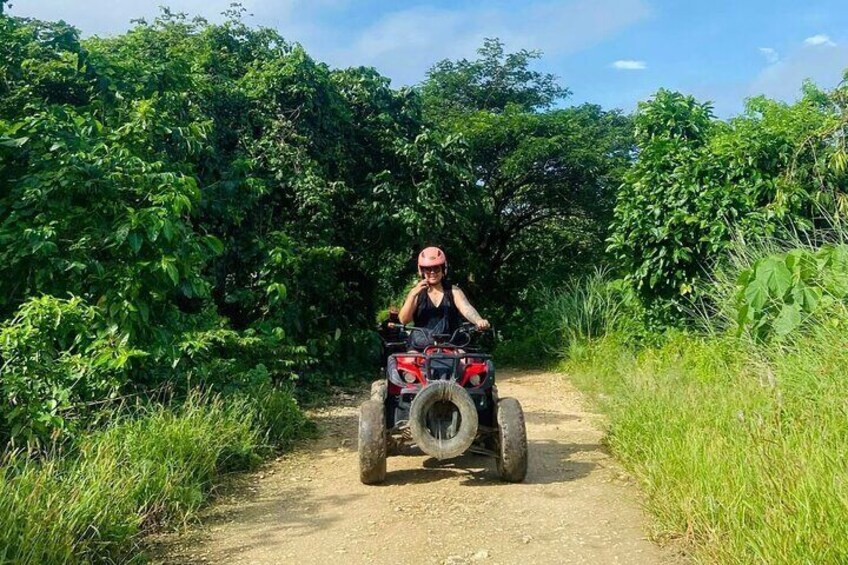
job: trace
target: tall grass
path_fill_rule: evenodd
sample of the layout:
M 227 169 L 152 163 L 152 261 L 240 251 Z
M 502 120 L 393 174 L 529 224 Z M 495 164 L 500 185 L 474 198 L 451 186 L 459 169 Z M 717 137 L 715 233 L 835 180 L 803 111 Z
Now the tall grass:
M 656 538 L 682 538 L 691 543 L 702 562 L 751 563 L 840 563 L 848 561 L 848 409 L 848 384 L 844 369 L 848 364 L 848 333 L 834 334 L 821 329 L 821 333 L 798 341 L 794 346 L 754 351 L 745 342 L 728 338 L 705 338 L 679 334 L 663 346 L 634 352 L 610 335 L 594 345 L 583 358 L 570 360 L 567 368 L 582 388 L 599 393 L 596 397 L 609 416 L 609 445 L 634 472 L 648 495 L 648 508 L 655 517 Z
M 608 274 L 603 270 L 597 270 L 592 274 L 569 281 L 562 288 L 544 289 L 539 292 L 538 300 L 543 304 L 538 321 L 548 336 L 550 346 L 558 351 L 570 344 L 604 335 L 617 327 L 620 322 L 625 309 L 621 291 L 609 282 Z
M 543 366 L 568 355 L 571 349 L 580 347 L 588 341 L 614 331 L 622 331 L 629 326 L 633 317 L 634 301 L 623 285 L 610 281 L 609 271 L 598 269 L 592 273 L 566 281 L 561 286 L 552 288 L 543 287 L 532 289 L 532 302 L 534 306 L 531 316 L 515 327 L 516 331 L 509 341 L 497 345 L 496 355 L 499 361 L 510 365 L 531 366 Z
M 15 453 L 7 454 L 0 470 L 0 563 L 52 563 L 121 562 L 134 558 L 144 534 L 154 528 L 182 524 L 200 507 L 222 472 L 251 468 L 275 445 L 293 440 L 307 431 L 307 423 L 290 394 L 269 388 L 258 394 L 225 397 L 194 394 L 178 407 L 153 405 L 119 417 L 111 426 L 80 440 L 71 453 L 56 453 L 38 461 Z
M 848 563 L 848 361 L 848 323 L 827 313 L 787 338 L 770 342 L 753 341 L 730 330 L 735 324 L 734 301 L 736 273 L 766 254 L 780 252 L 791 246 L 815 249 L 819 241 L 770 242 L 732 254 L 715 276 L 708 307 L 700 310 L 703 332 L 673 332 L 650 341 L 654 346 L 635 347 L 629 333 L 623 334 L 615 327 L 583 348 L 569 348 L 565 369 L 582 389 L 590 392 L 609 417 L 608 443 L 638 479 L 646 492 L 648 509 L 654 517 L 654 538 L 686 540 L 699 561 L 711 563 Z M 588 284 L 573 300 L 594 290 Z M 821 241 L 840 241 L 838 233 Z M 562 330 L 573 334 L 571 321 Z

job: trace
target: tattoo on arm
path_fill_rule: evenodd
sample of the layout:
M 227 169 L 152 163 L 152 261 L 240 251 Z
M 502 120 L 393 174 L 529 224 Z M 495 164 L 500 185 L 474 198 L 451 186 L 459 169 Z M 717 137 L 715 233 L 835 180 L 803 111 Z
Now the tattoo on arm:
M 456 289 L 454 292 L 456 305 L 461 314 L 469 321 L 475 324 L 482 320 L 482 317 L 470 303 L 462 290 Z

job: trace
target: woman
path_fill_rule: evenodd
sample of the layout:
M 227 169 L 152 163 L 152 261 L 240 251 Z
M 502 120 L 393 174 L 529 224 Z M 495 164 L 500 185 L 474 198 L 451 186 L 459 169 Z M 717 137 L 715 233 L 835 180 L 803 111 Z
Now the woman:
M 442 250 L 436 247 L 427 247 L 418 255 L 418 265 L 419 275 L 423 278 L 410 291 L 399 313 L 400 323 L 407 324 L 411 322 L 417 327 L 427 328 L 436 334 L 452 334 L 460 324 L 460 315 L 483 331 L 491 326 L 472 306 L 462 290 L 446 281 L 447 269 L 446 256 Z

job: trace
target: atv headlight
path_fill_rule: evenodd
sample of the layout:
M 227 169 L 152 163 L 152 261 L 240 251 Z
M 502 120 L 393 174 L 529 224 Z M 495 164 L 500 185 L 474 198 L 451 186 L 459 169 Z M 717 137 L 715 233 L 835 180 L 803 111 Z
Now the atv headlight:
M 397 360 L 393 357 L 389 357 L 387 365 L 387 371 L 389 379 L 391 382 L 401 387 L 406 386 L 398 371 L 397 366 Z

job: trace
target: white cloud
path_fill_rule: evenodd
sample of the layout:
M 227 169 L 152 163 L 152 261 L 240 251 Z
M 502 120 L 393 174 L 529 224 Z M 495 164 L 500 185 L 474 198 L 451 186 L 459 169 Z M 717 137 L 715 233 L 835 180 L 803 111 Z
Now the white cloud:
M 395 85 L 416 83 L 423 79 L 428 68 L 440 59 L 473 57 L 485 37 L 497 37 L 504 41 L 508 50 L 540 49 L 548 56 L 568 55 L 589 47 L 648 17 L 651 13 L 644 0 L 592 0 L 538 1 L 521 4 L 492 3 L 480 1 L 443 9 L 425 6 L 406 8 L 386 14 L 370 26 L 354 34 L 352 41 L 340 41 L 335 49 L 313 48 L 319 58 L 337 66 L 358 65 L 371 65 L 392 78 Z
M 791 102 L 799 97 L 803 82 L 808 79 L 824 88 L 834 88 L 841 80 L 848 64 L 848 45 L 834 45 L 827 49 L 798 48 L 776 63 L 765 68 L 748 87 L 748 95 L 764 94 L 770 97 Z
M 828 46 L 832 47 L 836 46 L 836 43 L 832 41 L 828 35 L 822 34 L 819 34 L 809 37 L 804 40 L 804 45 L 815 46 Z
M 420 82 L 433 63 L 445 58 L 473 57 L 486 36 L 501 38 L 510 51 L 526 48 L 543 50 L 547 58 L 557 58 L 578 52 L 605 40 L 650 16 L 649 0 L 528 0 L 518 3 L 469 0 L 459 3 L 427 3 L 387 2 L 378 8 L 369 7 L 374 20 L 362 23 L 361 12 L 349 26 L 343 16 L 359 8 L 350 0 L 240 0 L 251 16 L 245 19 L 249 25 L 264 25 L 277 29 L 286 40 L 301 42 L 313 57 L 338 67 L 370 65 L 391 78 L 395 86 Z M 221 21 L 220 13 L 227 8 L 232 0 L 86 0 L 83 11 L 78 0 L 17 0 L 11 10 L 12 14 L 51 20 L 63 19 L 80 28 L 85 36 L 121 33 L 130 27 L 130 19 L 141 17 L 151 20 L 159 12 L 158 5 L 166 4 L 174 11 L 203 16 L 212 21 Z
M 767 47 L 760 47 L 758 50 L 765 58 L 768 63 L 771 64 L 777 63 L 779 60 L 779 55 L 777 51 L 773 48 Z
M 760 52 L 768 59 L 773 50 L 777 60 L 768 64 L 755 77 L 745 80 L 707 83 L 690 89 L 697 99 L 713 101 L 718 115 L 725 118 L 733 116 L 743 109 L 743 100 L 755 96 L 764 95 L 770 98 L 791 103 L 801 98 L 804 81 L 809 80 L 823 89 L 832 89 L 840 83 L 848 70 L 848 44 L 842 43 L 837 44 L 828 38 L 832 44 L 825 48 L 811 47 L 811 42 L 799 42 L 788 52 L 780 54 L 772 48 L 759 48 Z
M 646 62 L 637 60 L 618 60 L 613 62 L 611 66 L 618 70 L 644 70 L 648 68 Z

